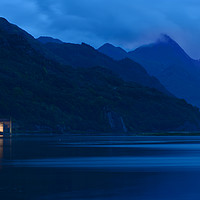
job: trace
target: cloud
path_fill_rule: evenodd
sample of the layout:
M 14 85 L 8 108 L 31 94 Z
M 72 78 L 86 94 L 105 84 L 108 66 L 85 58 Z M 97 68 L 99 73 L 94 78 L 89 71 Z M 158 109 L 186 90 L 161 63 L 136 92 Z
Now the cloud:
M 145 43 L 151 42 L 158 38 L 160 33 L 164 33 L 168 34 L 178 42 L 193 57 L 200 57 L 200 41 L 199 37 L 200 33 L 200 26 L 198 26 L 200 18 L 200 4 L 199 0 L 125 0 L 66 0 L 13 0 L 9 2 L 4 0 L 1 0 L 0 5 L 0 11 L 2 15 L 12 22 L 15 23 L 37 37 L 41 35 L 47 35 L 59 38 L 67 42 L 79 43 L 83 41 L 97 47 L 105 42 L 109 42 L 127 49 L 132 49 Z

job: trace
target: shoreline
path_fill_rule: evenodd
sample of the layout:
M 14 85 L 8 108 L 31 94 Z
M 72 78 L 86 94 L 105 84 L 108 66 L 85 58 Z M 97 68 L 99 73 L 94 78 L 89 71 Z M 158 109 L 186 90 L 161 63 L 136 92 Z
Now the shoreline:
M 23 131 L 25 132 L 20 132 L 9 134 L 0 134 L 1 137 L 1 135 L 6 137 L 13 136 L 78 136 L 95 136 L 93 137 L 102 136 L 112 136 L 121 137 L 119 136 L 126 137 L 136 137 L 155 136 L 159 137 L 160 136 L 196 136 L 200 136 L 200 132 L 152 132 L 134 133 L 95 133 L 89 132 L 91 133 L 85 132 L 81 132 L 61 133 L 54 133 L 48 132 L 50 133 L 44 132 L 35 132 Z

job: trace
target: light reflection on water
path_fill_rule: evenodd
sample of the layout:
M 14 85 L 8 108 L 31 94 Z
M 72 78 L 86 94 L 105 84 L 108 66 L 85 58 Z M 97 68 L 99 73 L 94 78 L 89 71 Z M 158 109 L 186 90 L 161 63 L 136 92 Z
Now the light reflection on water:
M 15 160 L 11 163 L 7 163 L 16 167 L 22 167 L 55 168 L 75 168 L 102 169 L 106 170 L 111 169 L 120 171 L 124 171 L 128 169 L 134 171 L 140 169 L 147 171 L 152 171 L 152 169 L 166 170 L 168 171 L 172 168 L 177 168 L 180 170 L 181 166 L 183 168 L 195 168 L 200 169 L 200 157 L 175 157 L 177 156 L 171 157 L 156 157 L 150 156 L 152 157 L 88 157 L 66 158 L 44 159 L 22 160 Z
M 85 144 L 67 144 L 68 147 L 72 147 L 76 148 L 77 147 L 86 148 L 90 147 L 91 148 L 142 148 L 161 149 L 172 149 L 176 150 L 180 149 L 185 150 L 200 150 L 200 144 L 181 144 L 181 143 L 177 145 L 178 144 L 173 144 L 157 143 L 159 142 L 152 144 L 148 142 L 149 143 L 143 144 L 138 143 L 130 144 L 101 144 L 103 143 L 97 144 L 89 144 L 91 145 Z M 66 144 L 61 144 L 64 146 L 66 146 Z M 58 146 L 60 146 L 59 144 Z
M 29 200 L 31 195 L 31 200 L 60 200 L 64 199 L 73 200 L 125 200 L 200 200 L 200 194 L 199 188 L 200 182 L 200 137 L 111 137 L 93 137 L 87 136 L 83 137 L 79 136 L 74 137 L 70 136 L 20 136 L 12 138 L 0 138 L 0 159 L 2 167 L 0 171 L 0 195 L 3 200 L 11 199 L 16 200 L 22 199 Z
M 1 164 L 3 156 L 3 135 L 0 135 L 0 171 L 2 168 L 2 164 Z
M 3 135 L 0 135 L 0 161 L 3 157 Z

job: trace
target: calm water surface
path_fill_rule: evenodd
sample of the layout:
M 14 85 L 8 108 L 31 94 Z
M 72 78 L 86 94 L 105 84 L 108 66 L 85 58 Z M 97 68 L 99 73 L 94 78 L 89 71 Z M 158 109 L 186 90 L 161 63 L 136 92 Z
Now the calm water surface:
M 200 200 L 200 137 L 143 137 L 129 136 L 125 137 L 119 136 L 48 136 L 15 136 L 11 138 L 0 137 L 0 199 L 5 200 L 9 199 L 14 200 L 98 200 Z

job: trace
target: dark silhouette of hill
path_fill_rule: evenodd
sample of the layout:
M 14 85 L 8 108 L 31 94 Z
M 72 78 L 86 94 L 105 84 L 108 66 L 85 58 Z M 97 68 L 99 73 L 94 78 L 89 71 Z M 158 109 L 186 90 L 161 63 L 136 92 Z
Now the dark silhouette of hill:
M 126 58 L 117 62 L 122 67 L 118 67 L 116 71 L 120 74 L 123 79 L 127 81 L 133 81 L 142 85 L 152 88 L 154 88 L 165 93 L 169 95 L 171 95 L 160 83 L 158 79 L 152 76 L 149 76 L 149 75 L 145 69 L 139 64 L 128 58 Z
M 99 48 L 98 47 L 98 51 L 114 59 L 115 60 L 120 60 L 124 59 L 128 57 L 127 52 L 123 49 L 122 48 L 113 46 L 112 44 L 107 43 L 105 44 Z
M 157 77 L 160 81 L 168 90 L 179 98 L 183 98 L 194 105 L 200 107 L 200 95 L 199 91 L 200 79 L 200 62 L 189 57 L 183 49 L 173 40 L 167 35 L 163 35 L 158 41 L 152 44 L 140 47 L 134 51 L 129 52 L 129 57 L 143 65 L 148 72 L 152 75 Z
M 48 43 L 55 43 L 62 44 L 63 42 L 61 40 L 50 37 L 44 36 L 40 36 L 42 37 L 37 38 L 38 41 L 45 44 Z
M 110 70 L 104 67 L 94 67 L 76 68 L 60 64 L 44 56 L 45 47 L 31 36 L 16 26 L 11 24 L 4 19 L 0 18 L 0 117 L 4 118 L 12 116 L 14 123 L 14 129 L 20 131 L 27 130 L 43 132 L 72 132 L 77 131 L 94 133 L 99 132 L 124 132 L 159 131 L 182 130 L 199 130 L 200 126 L 200 114 L 198 109 L 188 104 L 184 101 L 162 93 L 154 89 L 134 83 L 126 82 L 119 78 Z M 83 44 L 83 48 L 91 48 Z M 126 60 L 121 62 L 128 62 Z
M 67 43 L 60 44 L 54 43 L 49 43 L 45 44 L 46 48 L 62 60 L 61 64 L 69 65 L 75 67 L 81 67 L 86 68 L 90 67 L 99 66 L 104 67 L 112 71 L 117 75 L 123 79 L 125 81 L 135 82 L 151 88 L 154 88 L 166 94 L 171 95 L 158 80 L 154 77 L 149 76 L 145 69 L 140 65 L 135 62 L 131 61 L 130 59 L 126 59 L 122 62 L 119 62 L 115 61 L 109 57 L 99 52 L 92 47 L 84 43 L 80 44 L 82 45 L 77 44 Z
M 151 76 L 155 76 L 161 82 L 164 87 L 174 95 L 178 97 L 186 100 L 190 103 L 199 107 L 200 107 L 200 93 L 198 92 L 198 88 L 200 84 L 200 62 L 189 57 L 185 51 L 172 39 L 166 35 L 162 35 L 156 42 L 148 45 L 144 45 L 140 47 L 133 51 L 127 53 L 120 57 L 121 52 L 122 51 L 112 45 L 107 45 L 112 53 L 112 55 L 110 55 L 104 45 L 100 48 L 102 53 L 118 60 L 118 59 L 123 59 L 125 56 L 142 65 L 147 71 Z

